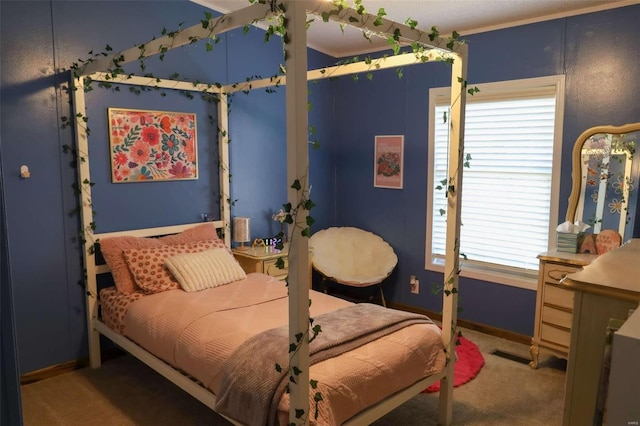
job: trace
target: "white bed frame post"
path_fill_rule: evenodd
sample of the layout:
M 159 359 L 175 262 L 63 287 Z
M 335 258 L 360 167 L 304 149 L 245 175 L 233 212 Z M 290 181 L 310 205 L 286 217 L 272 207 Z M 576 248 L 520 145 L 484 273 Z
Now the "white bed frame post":
M 84 241 L 82 247 L 84 252 L 83 261 L 86 275 L 85 282 L 85 289 L 87 324 L 87 333 L 89 348 L 89 359 L 91 368 L 97 368 L 101 365 L 100 342 L 100 333 L 94 328 L 94 320 L 98 320 L 98 309 L 97 280 L 95 258 L 93 250 L 94 246 L 94 234 L 91 225 L 93 221 L 93 213 L 91 189 L 91 185 L 83 182 L 90 182 L 89 153 L 87 123 L 82 119 L 87 117 L 84 89 L 84 76 L 75 79 L 72 74 L 73 87 L 73 97 L 74 119 L 76 138 L 78 185 L 80 201 L 81 230 Z
M 308 100 L 306 26 L 306 2 L 288 0 L 283 2 L 286 9 L 284 16 L 287 20 L 286 29 L 289 41 L 285 46 L 285 63 L 287 79 L 286 89 L 286 113 L 288 202 L 295 208 L 300 204 L 303 195 L 308 193 L 308 112 L 306 107 Z M 301 237 L 300 230 L 307 227 L 308 210 L 298 208 L 290 240 L 289 257 L 289 342 L 297 342 L 296 335 L 307 336 L 309 328 L 308 247 L 308 238 Z M 307 425 L 309 421 L 309 372 L 310 364 L 308 339 L 305 337 L 298 342 L 298 351 L 292 356 L 291 367 L 297 366 L 301 371 L 295 384 L 290 384 L 290 401 L 289 424 L 298 424 L 300 419 L 296 419 L 296 409 L 305 411 Z M 300 181 L 302 190 L 292 189 L 291 185 L 296 179 Z
M 230 225 L 231 221 L 230 212 L 230 188 L 229 137 L 228 102 L 228 95 L 225 93 L 219 93 L 218 112 L 218 139 L 219 161 L 220 214 L 220 218 L 224 223 L 224 241 L 227 246 L 231 248 L 231 232 Z
M 446 369 L 445 377 L 441 381 L 441 386 L 439 402 L 439 424 L 444 425 L 450 425 L 452 421 L 453 383 L 455 364 L 456 329 L 458 301 L 458 277 L 460 253 L 461 196 L 464 158 L 464 124 L 466 100 L 467 62 L 468 53 L 467 46 L 463 44 L 455 54 L 456 56 L 452 65 L 451 98 L 451 107 L 449 120 L 450 130 L 448 170 L 449 174 L 449 180 L 447 186 L 447 224 L 444 280 L 442 325 L 443 337 L 449 360 Z

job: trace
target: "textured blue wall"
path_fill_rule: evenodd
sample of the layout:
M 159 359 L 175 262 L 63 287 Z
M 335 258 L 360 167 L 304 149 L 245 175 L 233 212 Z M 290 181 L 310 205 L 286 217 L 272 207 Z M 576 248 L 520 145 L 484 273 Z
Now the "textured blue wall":
M 61 72 L 90 51 L 101 52 L 107 43 L 116 51 L 158 36 L 163 27 L 173 31 L 180 21 L 189 26 L 203 18 L 203 7 L 184 1 L 123 2 L 1 1 L 0 37 L 2 97 L 1 120 L 2 165 L 6 179 L 4 192 L 21 373 L 87 356 L 83 289 L 77 284 L 82 277 L 78 240 L 78 217 L 67 214 L 77 206 L 71 186 L 75 179 L 70 156 L 61 152 L 64 144 L 74 144 L 70 129 L 60 130 L 59 116 L 69 116 L 68 73 Z M 372 82 L 347 78 L 310 85 L 312 108 L 309 121 L 317 130 L 321 149 L 310 151 L 311 196 L 318 206 L 312 213 L 319 229 L 334 225 L 355 225 L 379 233 L 395 247 L 400 257 L 399 268 L 385 287 L 389 300 L 439 311 L 440 298 L 429 294 L 428 287 L 442 277 L 424 271 L 424 245 L 427 184 L 427 120 L 428 88 L 449 85 L 449 70 L 445 64 L 429 64 L 406 68 L 400 81 L 392 70 L 376 73 Z M 619 124 L 640 120 L 639 87 L 640 6 L 477 35 L 469 38 L 471 56 L 469 75 L 470 83 L 567 73 L 567 103 L 564 127 L 563 171 L 560 211 L 563 215 L 570 188 L 569 154 L 573 141 L 585 128 L 598 124 Z M 201 212 L 218 210 L 217 178 L 215 149 L 200 143 L 201 177 L 199 181 L 110 185 L 106 149 L 106 110 L 107 106 L 192 111 L 216 116 L 214 107 L 175 96 L 161 99 L 153 94 L 135 95 L 98 90 L 88 95 L 91 135 L 90 144 L 98 231 L 198 221 Z M 270 217 L 286 199 L 284 88 L 274 93 L 256 92 L 235 95 L 230 108 L 231 152 L 233 215 L 250 216 L 254 236 L 268 236 L 278 231 Z M 254 29 L 244 36 L 239 30 L 226 35 L 210 54 L 202 54 L 203 46 L 190 46 L 148 63 L 154 74 L 165 78 L 177 71 L 184 77 L 206 81 L 235 82 L 251 75 L 272 76 L 283 55 L 277 42 L 263 43 L 261 31 Z M 461 287 L 462 318 L 527 334 L 532 332 L 535 292 L 463 279 Z M 401 191 L 373 188 L 373 135 L 378 134 L 405 134 L 406 186 Z M 408 294 L 408 275 L 417 274 L 424 288 L 419 296 Z M 215 137 L 207 120 L 198 124 L 200 142 Z M 333 61 L 326 56 L 310 51 L 311 68 Z M 17 177 L 22 163 L 31 167 L 32 177 L 24 181 Z
M 280 230 L 279 225 L 271 218 L 287 201 L 287 188 L 286 145 L 285 87 L 275 87 L 270 94 L 264 89 L 255 90 L 246 95 L 240 91 L 232 96 L 230 117 L 231 191 L 231 199 L 235 201 L 233 215 L 251 217 L 251 237 L 267 237 L 276 235 Z M 333 85 L 329 80 L 309 84 L 311 109 L 308 122 L 316 128 L 317 134 L 309 136 L 319 140 L 320 148 L 315 150 L 309 145 L 311 198 L 318 205 L 309 213 L 319 221 L 314 225 L 317 230 L 333 225 L 335 214 L 333 166 L 331 162 L 332 142 L 331 126 L 333 114 Z M 229 75 L 271 77 L 278 69 L 278 65 L 284 61 L 279 40 L 273 40 L 267 45 L 263 44 L 264 31 L 254 30 L 247 34 L 230 33 L 228 45 Z M 318 68 L 332 63 L 333 59 L 313 51 L 309 51 L 309 68 Z M 247 44 L 260 47 L 253 54 L 247 54 Z M 254 61 L 247 64 L 247 56 Z
M 61 145 L 58 135 L 58 103 L 54 65 L 51 19 L 51 9 L 49 3 L 2 2 L 1 20 L 2 92 L 1 130 L 3 171 L 6 177 L 4 190 L 13 290 L 16 311 L 17 333 L 21 373 L 77 357 L 84 328 L 82 324 L 83 312 L 82 291 L 75 283 L 79 278 L 79 254 L 67 256 L 68 240 L 78 234 L 77 223 L 72 234 L 67 234 L 66 200 L 74 196 L 66 197 L 62 181 L 73 177 L 73 173 L 62 154 Z M 21 181 L 17 174 L 22 163 L 30 166 L 32 178 Z M 74 266 L 76 270 L 74 278 L 69 275 Z
M 372 81 L 343 77 L 337 82 L 336 122 L 339 147 L 336 151 L 337 177 L 337 219 L 339 224 L 358 226 L 377 233 L 392 244 L 399 256 L 398 268 L 384 288 L 392 301 L 437 311 L 441 310 L 441 297 L 430 293 L 431 283 L 442 283 L 442 274 L 424 271 L 425 253 L 427 182 L 428 89 L 450 85 L 450 68 L 443 64 L 425 64 L 404 68 L 402 80 L 391 70 L 375 73 Z M 571 186 L 571 150 L 576 137 L 588 127 L 605 124 L 619 125 L 640 120 L 640 26 L 640 5 L 468 36 L 469 52 L 468 84 L 566 74 L 565 112 L 559 218 L 564 218 Z M 460 285 L 461 318 L 529 335 L 533 332 L 536 291 L 461 278 Z M 403 190 L 373 188 L 373 136 L 383 134 L 405 134 L 405 170 Z M 421 281 L 420 295 L 410 294 L 408 282 L 410 275 L 416 275 Z

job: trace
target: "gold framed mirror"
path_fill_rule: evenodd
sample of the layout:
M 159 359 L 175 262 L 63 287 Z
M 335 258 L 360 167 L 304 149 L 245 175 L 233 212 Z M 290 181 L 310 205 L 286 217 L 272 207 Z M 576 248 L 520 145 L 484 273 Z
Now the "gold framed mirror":
M 586 130 L 576 140 L 572 154 L 572 187 L 567 211 L 566 220 L 572 222 L 580 221 L 592 226 L 588 231 L 596 234 L 605 229 L 617 230 L 624 242 L 631 238 L 632 228 L 628 226 L 636 213 L 638 193 L 637 186 L 640 173 L 640 160 L 635 153 L 637 144 L 640 140 L 640 123 L 633 123 L 620 126 L 598 126 Z

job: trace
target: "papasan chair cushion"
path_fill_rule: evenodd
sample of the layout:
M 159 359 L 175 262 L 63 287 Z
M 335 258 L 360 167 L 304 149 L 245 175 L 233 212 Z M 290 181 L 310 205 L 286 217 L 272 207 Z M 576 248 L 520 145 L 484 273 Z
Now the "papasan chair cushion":
M 378 284 L 390 275 L 397 263 L 398 259 L 392 247 L 378 235 L 358 228 L 350 227 L 332 227 L 314 233 L 309 240 L 312 267 L 326 277 L 339 283 L 352 286 L 363 287 Z

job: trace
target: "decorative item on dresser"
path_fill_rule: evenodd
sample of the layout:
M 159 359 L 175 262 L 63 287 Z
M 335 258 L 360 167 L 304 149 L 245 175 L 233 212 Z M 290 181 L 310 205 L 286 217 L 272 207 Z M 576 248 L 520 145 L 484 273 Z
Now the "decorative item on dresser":
M 287 243 L 288 239 L 286 224 L 287 215 L 282 208 L 276 213 L 272 216 L 273 220 L 279 223 L 280 227 L 280 231 L 279 235 L 276 236 L 276 238 L 281 238 L 283 242 Z
M 540 349 L 544 351 L 563 359 L 568 359 L 570 344 L 570 338 L 574 296 L 572 290 L 568 289 L 561 281 L 567 274 L 579 271 L 595 259 L 597 255 L 587 254 L 578 254 L 555 251 L 539 254 L 540 265 L 539 269 L 534 333 L 530 350 L 532 360 L 529 365 L 534 369 L 538 366 Z
M 271 246 L 259 246 L 245 247 L 245 250 L 233 249 L 234 256 L 246 273 L 259 272 L 276 277 L 281 280 L 284 280 L 288 274 L 288 265 L 287 258 L 289 245 L 285 243 L 282 250 L 278 250 Z M 284 263 L 284 268 L 277 268 L 278 259 L 282 259 Z
M 235 217 L 233 220 L 233 240 L 241 244 L 234 250 L 244 251 L 248 249 L 244 244 L 250 241 L 250 218 L 244 217 Z

